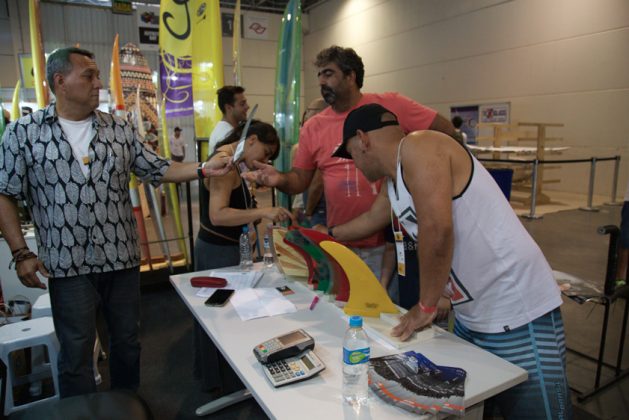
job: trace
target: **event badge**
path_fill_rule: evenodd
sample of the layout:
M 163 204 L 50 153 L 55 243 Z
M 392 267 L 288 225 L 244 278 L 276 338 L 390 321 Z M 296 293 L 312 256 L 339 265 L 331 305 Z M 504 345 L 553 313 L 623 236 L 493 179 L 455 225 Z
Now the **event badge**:
M 398 275 L 405 276 L 405 259 L 404 240 L 403 235 L 401 231 L 394 231 L 395 245 L 396 245 L 397 261 Z

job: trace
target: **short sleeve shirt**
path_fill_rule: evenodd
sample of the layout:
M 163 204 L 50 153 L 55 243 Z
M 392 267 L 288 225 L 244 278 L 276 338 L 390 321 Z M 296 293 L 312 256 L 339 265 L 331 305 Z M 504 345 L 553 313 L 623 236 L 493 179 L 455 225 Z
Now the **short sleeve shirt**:
M 212 132 L 210 136 L 209 145 L 209 153 L 212 154 L 217 144 L 223 140 L 233 131 L 234 127 L 229 123 L 225 121 L 220 120 L 216 125 Z
M 89 147 L 89 175 L 84 175 L 61 128 L 54 104 L 19 119 L 7 127 L 0 146 L 0 194 L 27 201 L 32 214 L 37 240 L 39 257 L 54 279 L 84 274 L 105 272 L 136 267 L 140 261 L 136 222 L 133 216 L 128 186 L 132 171 L 143 180 L 157 185 L 170 166 L 169 162 L 144 147 L 142 140 L 127 122 L 117 117 L 95 110 L 92 116 L 93 132 Z
M 327 208 L 327 222 L 329 227 L 345 223 L 370 209 L 378 194 L 382 182 L 370 183 L 355 166 L 352 160 L 330 156 L 342 141 L 343 124 L 351 109 L 343 113 L 336 113 L 330 106 L 307 121 L 300 133 L 299 146 L 293 165 L 294 167 L 309 170 L 320 169 L 323 176 L 325 196 Z M 370 103 L 379 103 L 396 115 L 402 129 L 406 133 L 429 128 L 437 114 L 435 110 L 422 105 L 402 95 L 392 92 L 381 94 L 365 93 L 354 109 Z M 363 240 L 348 242 L 349 246 L 362 248 L 378 246 L 384 243 L 382 232 Z
M 185 155 L 185 141 L 183 137 L 183 136 L 178 137 L 178 138 L 173 135 L 170 139 L 171 153 L 174 156 L 184 157 Z

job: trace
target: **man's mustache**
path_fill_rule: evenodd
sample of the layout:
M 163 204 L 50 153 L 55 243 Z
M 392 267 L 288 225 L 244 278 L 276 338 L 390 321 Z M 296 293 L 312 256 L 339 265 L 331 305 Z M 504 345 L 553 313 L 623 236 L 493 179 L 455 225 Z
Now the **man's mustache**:
M 334 90 L 333 89 L 325 85 L 320 87 L 321 94 L 326 103 L 330 104 L 334 103 L 336 98 L 336 94 Z

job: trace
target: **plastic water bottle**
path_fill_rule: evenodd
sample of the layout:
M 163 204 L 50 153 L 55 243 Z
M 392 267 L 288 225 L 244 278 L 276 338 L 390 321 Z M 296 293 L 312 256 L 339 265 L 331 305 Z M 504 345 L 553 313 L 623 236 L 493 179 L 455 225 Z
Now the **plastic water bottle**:
M 265 267 L 269 269 L 273 267 L 274 261 L 273 255 L 271 251 L 269 233 L 270 228 L 268 228 L 265 234 L 264 239 L 264 252 L 263 259 Z
M 343 345 L 343 397 L 344 401 L 352 405 L 367 403 L 368 397 L 368 371 L 370 355 L 370 347 L 368 338 L 362 327 L 363 321 L 362 316 L 351 316 L 349 319 L 349 327 L 345 334 Z
M 250 244 L 249 231 L 248 225 L 244 225 L 239 239 L 240 261 L 240 269 L 244 271 L 251 270 L 253 266 L 251 246 Z

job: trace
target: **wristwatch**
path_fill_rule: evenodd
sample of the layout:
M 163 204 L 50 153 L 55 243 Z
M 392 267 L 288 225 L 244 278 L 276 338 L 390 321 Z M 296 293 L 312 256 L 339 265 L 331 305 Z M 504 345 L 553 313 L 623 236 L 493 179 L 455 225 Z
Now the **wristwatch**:
M 205 177 L 204 172 L 204 168 L 207 162 L 206 161 L 199 163 L 199 164 L 197 168 L 197 174 L 199 179 L 204 179 Z

